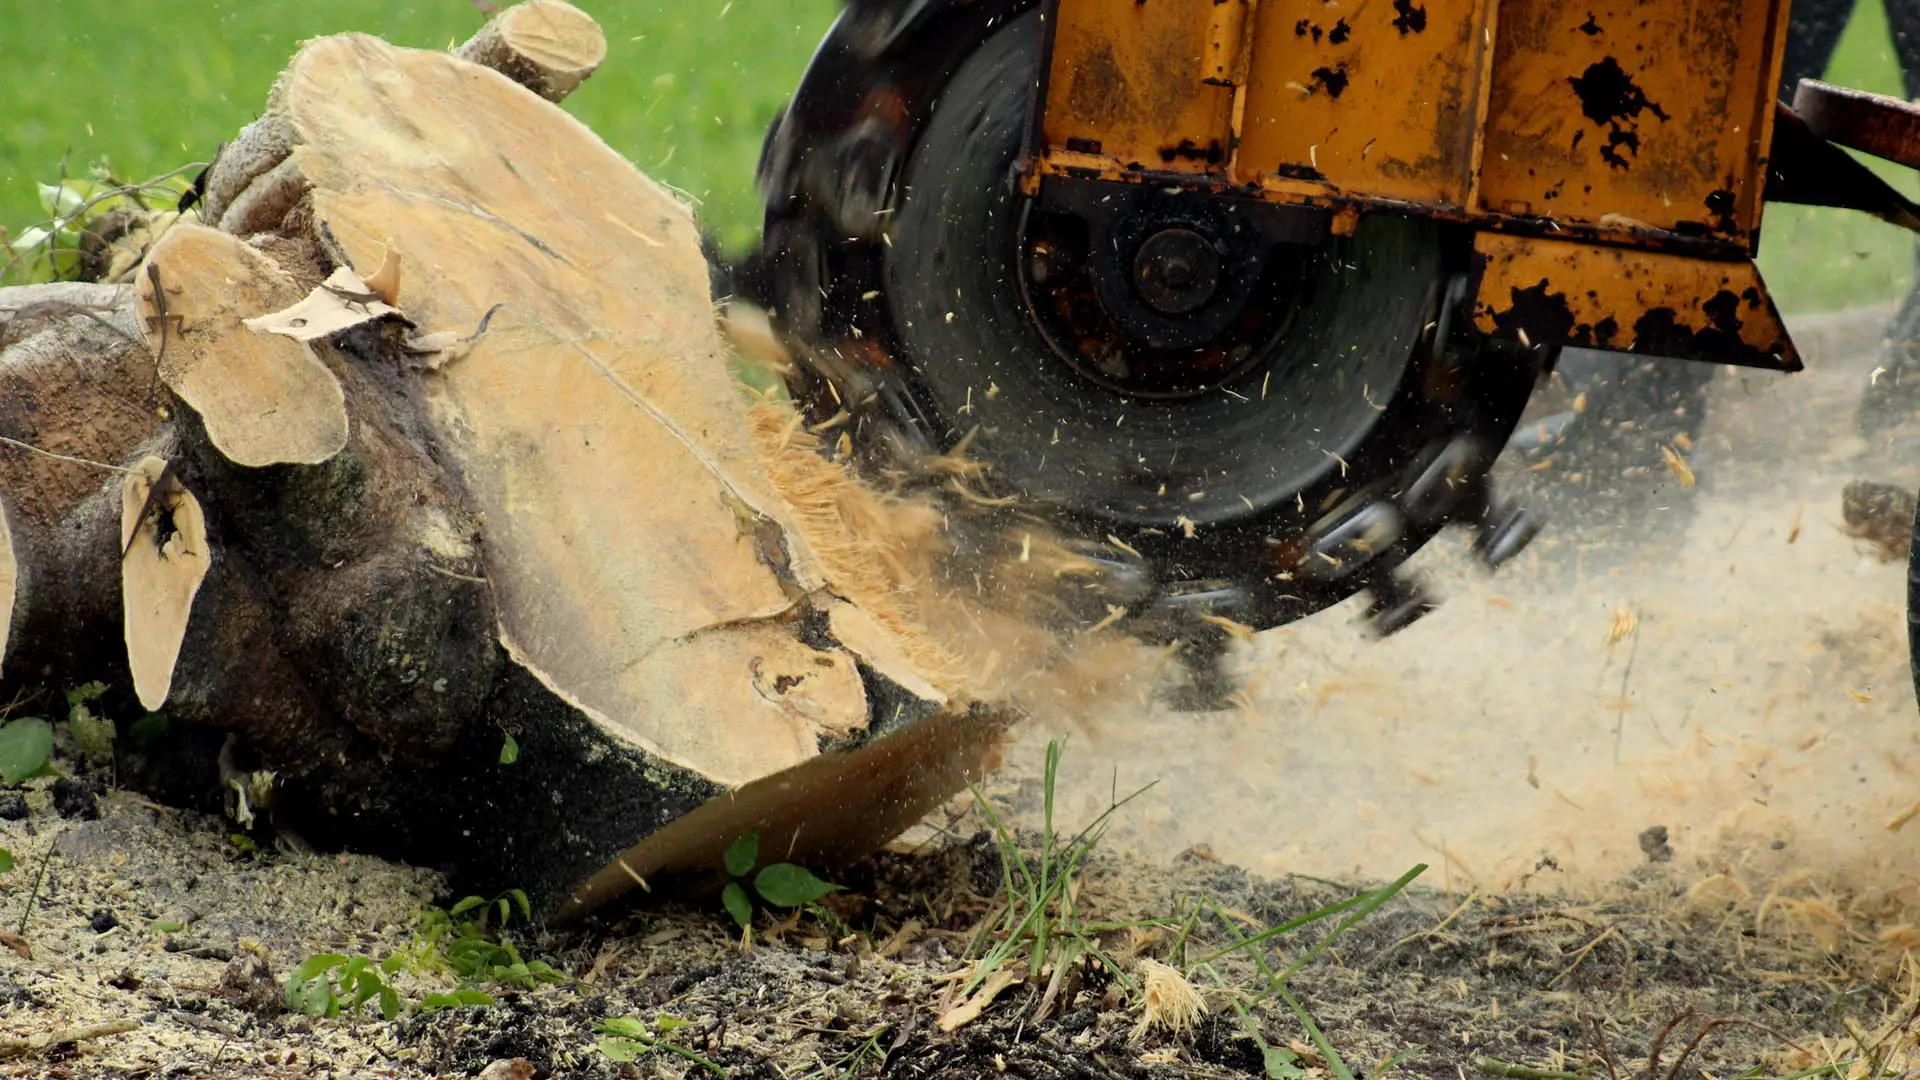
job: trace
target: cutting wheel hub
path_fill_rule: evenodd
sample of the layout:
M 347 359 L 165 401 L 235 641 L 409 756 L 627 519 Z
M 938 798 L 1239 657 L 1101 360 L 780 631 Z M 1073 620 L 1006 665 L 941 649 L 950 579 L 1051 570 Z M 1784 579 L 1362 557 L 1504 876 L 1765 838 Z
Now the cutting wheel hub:
M 1212 243 L 1198 232 L 1177 226 L 1154 233 L 1140 246 L 1134 262 L 1136 288 L 1144 301 L 1158 312 L 1168 315 L 1183 315 L 1201 307 L 1214 297 L 1220 274 L 1220 258 Z

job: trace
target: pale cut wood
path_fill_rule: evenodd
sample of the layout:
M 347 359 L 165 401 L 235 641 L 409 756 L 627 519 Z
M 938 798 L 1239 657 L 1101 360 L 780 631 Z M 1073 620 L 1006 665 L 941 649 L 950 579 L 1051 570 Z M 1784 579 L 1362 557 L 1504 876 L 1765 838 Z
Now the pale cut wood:
M 244 320 L 285 309 L 303 299 L 300 288 L 272 259 L 225 232 L 185 222 L 170 230 L 152 249 L 147 266 L 159 269 L 166 318 L 162 318 L 152 275 L 143 271 L 136 282 L 143 312 L 151 318 L 148 339 L 159 358 L 159 377 L 200 416 L 212 444 L 235 464 L 253 467 L 281 464 L 319 464 L 339 453 L 346 443 L 348 420 L 342 387 L 304 342 L 248 329 Z
M 470 68 L 443 54 L 403 50 L 357 34 L 316 41 L 303 50 L 279 82 L 276 106 L 302 143 L 297 159 L 312 187 L 313 210 L 355 265 L 376 265 L 389 238 L 419 270 L 400 281 L 399 304 L 424 330 L 469 330 L 492 310 L 488 331 L 425 384 L 440 447 L 455 463 L 487 525 L 485 552 L 506 646 L 550 689 L 644 749 L 706 776 L 736 784 L 807 759 L 854 721 L 819 715 L 783 694 L 784 723 L 813 737 L 777 739 L 747 751 L 730 727 L 763 706 L 747 646 L 770 632 L 794 635 L 828 583 L 756 454 L 712 315 L 707 269 L 690 212 L 568 115 L 502 78 L 474 79 Z M 696 636 L 714 651 L 709 667 L 662 669 L 655 660 Z M 838 698 L 862 723 L 867 709 L 850 694 Z M 422 131 L 441 133 L 430 147 L 412 135 Z
M 498 13 L 474 37 L 454 50 L 456 57 L 496 70 L 550 101 L 559 102 L 580 86 L 606 57 L 606 40 L 599 25 L 581 10 L 561 0 L 529 0 Z
M 147 456 L 123 477 L 121 507 L 123 629 L 130 672 L 139 702 L 149 711 L 159 710 L 168 697 L 196 595 L 207 574 L 211 560 L 203 511 L 197 499 L 181 485 L 173 484 L 149 504 L 149 496 L 167 464 L 160 457 Z M 163 516 L 171 522 L 172 534 L 162 538 L 157 518 Z

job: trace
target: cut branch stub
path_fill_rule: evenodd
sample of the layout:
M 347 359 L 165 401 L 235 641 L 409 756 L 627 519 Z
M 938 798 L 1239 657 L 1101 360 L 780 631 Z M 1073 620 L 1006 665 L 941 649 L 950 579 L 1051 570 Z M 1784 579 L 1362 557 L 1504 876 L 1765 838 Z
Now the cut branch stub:
M 453 51 L 455 56 L 496 70 L 549 101 L 559 102 L 583 83 L 606 57 L 606 42 L 601 28 L 588 15 L 562 0 L 528 0 L 495 16 L 474 37 Z
M 211 563 L 204 516 L 197 500 L 172 476 L 163 459 L 148 455 L 126 474 L 122 488 L 122 595 L 125 641 L 134 687 L 142 706 L 151 712 L 160 708 L 167 698 L 195 597 Z
M 318 464 L 331 458 L 345 446 L 349 427 L 344 395 L 338 380 L 305 343 L 283 336 L 250 331 L 245 319 L 287 308 L 302 299 L 297 285 L 272 259 L 225 232 L 189 223 L 177 225 L 156 243 L 138 280 L 140 306 L 161 379 L 200 416 L 212 445 L 235 464 L 253 467 L 281 464 Z

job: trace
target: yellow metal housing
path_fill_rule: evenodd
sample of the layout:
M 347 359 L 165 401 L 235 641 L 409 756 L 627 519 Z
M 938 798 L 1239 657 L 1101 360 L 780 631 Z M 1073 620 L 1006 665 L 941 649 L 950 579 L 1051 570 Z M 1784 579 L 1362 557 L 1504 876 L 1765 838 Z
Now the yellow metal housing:
M 1050 175 L 1167 184 L 1346 212 L 1415 214 L 1454 221 L 1478 231 L 1475 323 L 1488 333 L 1713 360 L 1793 370 L 1800 363 L 1750 259 L 1757 244 L 1787 0 L 1591 0 L 1067 0 L 1053 0 L 1047 13 L 1049 61 L 1038 109 L 1030 187 Z M 1594 330 L 1609 316 L 1617 330 L 1603 339 Z

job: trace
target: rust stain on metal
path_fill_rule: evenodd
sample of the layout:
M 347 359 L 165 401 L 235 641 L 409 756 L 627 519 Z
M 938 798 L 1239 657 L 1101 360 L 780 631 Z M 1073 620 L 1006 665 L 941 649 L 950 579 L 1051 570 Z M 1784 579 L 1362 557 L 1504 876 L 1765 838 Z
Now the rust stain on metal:
M 1639 147 L 1639 118 L 1642 113 L 1650 113 L 1662 122 L 1670 120 L 1668 113 L 1648 97 L 1620 65 L 1616 58 L 1609 56 L 1592 64 L 1580 75 L 1567 80 L 1579 100 L 1582 112 L 1592 123 L 1606 131 L 1607 143 L 1598 148 L 1603 160 L 1613 167 L 1623 169 L 1631 167 L 1627 155 L 1637 156 Z M 1573 139 L 1577 143 L 1585 133 L 1577 130 Z
M 1307 167 L 1338 191 L 1448 206 L 1464 206 L 1471 186 L 1475 111 L 1491 41 L 1484 25 L 1491 8 L 1489 0 L 1433 0 L 1361 6 L 1332 20 L 1322 0 L 1262 0 L 1254 10 L 1255 32 L 1236 180 L 1257 182 L 1268 176 L 1297 177 Z
M 1516 201 L 1550 207 L 1555 218 L 1591 221 L 1614 218 L 1684 235 L 1712 235 L 1750 246 L 1764 182 L 1762 165 L 1772 112 L 1776 49 L 1783 31 L 1785 5 L 1773 0 L 1695 0 L 1686 4 L 1648 4 L 1633 0 L 1599 0 L 1574 6 L 1554 0 L 1502 0 L 1481 171 L 1480 209 L 1492 211 Z
M 1132 0 L 1064 0 L 1057 8 L 1042 134 L 1049 147 L 1096 144 L 1120 168 L 1156 168 L 1178 173 L 1202 173 L 1220 169 L 1231 141 L 1232 73 L 1240 45 L 1240 18 L 1247 0 L 1157 0 L 1143 5 Z M 1217 154 L 1163 156 L 1162 150 L 1182 146 L 1222 148 Z
M 1022 180 L 1031 194 L 1047 175 L 1167 186 L 1333 210 L 1336 233 L 1365 213 L 1411 214 L 1468 224 L 1478 230 L 1486 275 L 1479 318 L 1485 330 L 1769 367 L 1797 368 L 1799 362 L 1752 265 L 1785 29 L 1786 0 L 1690 0 L 1684 5 L 1618 0 L 1397 0 L 1335 8 L 1317 0 L 1057 0 L 1046 96 L 1040 107 L 1041 150 Z M 1920 109 L 1909 110 L 1914 129 L 1903 152 L 1920 159 Z M 1851 116 L 1836 102 L 1835 125 Z
M 1788 371 L 1800 370 L 1800 359 L 1756 269 L 1748 262 L 1717 262 L 1653 251 L 1597 246 L 1548 239 L 1481 233 L 1474 242 L 1479 283 L 1474 307 L 1476 327 L 1491 336 L 1538 345 L 1571 345 Z

